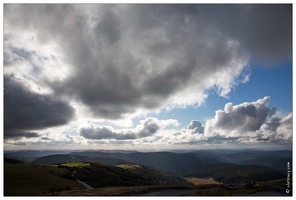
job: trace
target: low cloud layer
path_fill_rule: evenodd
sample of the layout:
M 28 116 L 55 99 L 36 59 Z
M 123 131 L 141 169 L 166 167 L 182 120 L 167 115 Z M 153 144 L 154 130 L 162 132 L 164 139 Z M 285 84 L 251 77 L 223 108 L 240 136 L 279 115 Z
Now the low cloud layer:
M 187 145 L 226 145 L 230 146 L 233 145 L 276 144 L 274 145 L 291 144 L 293 134 L 292 125 L 292 113 L 285 115 L 279 114 L 274 107 L 272 110 L 267 107 L 271 97 L 265 97 L 254 102 L 247 102 L 236 105 L 229 103 L 225 105 L 225 109 L 216 111 L 216 116 L 208 121 L 203 125 L 197 120 L 191 121 L 189 125 L 180 129 L 176 128 L 181 124 L 176 120 L 172 119 L 164 120 L 149 117 L 141 121 L 135 128 L 129 129 L 115 129 L 111 126 L 99 125 L 92 123 L 75 128 L 77 131 L 77 135 L 51 133 L 43 132 L 42 137 L 35 132 L 29 131 L 22 133 L 15 130 L 9 130 L 9 134 L 6 135 L 6 144 L 22 145 L 26 144 L 55 145 L 101 145 L 116 146 L 121 145 L 144 146 Z M 21 140 L 14 140 L 20 137 L 24 138 Z M 260 123 L 255 122 L 256 117 Z M 175 128 L 168 128 L 173 126 Z
M 112 127 L 102 126 L 90 124 L 88 128 L 83 128 L 80 130 L 81 136 L 90 139 L 100 140 L 104 139 L 127 140 L 134 140 L 134 142 L 140 144 L 140 143 L 147 144 L 151 143 L 162 144 L 237 144 L 241 143 L 246 144 L 267 142 L 276 143 L 289 143 L 292 139 L 292 112 L 286 116 L 282 117 L 278 116 L 275 108 L 271 109 L 268 108 L 268 104 L 270 100 L 270 96 L 268 96 L 253 102 L 245 102 L 238 105 L 234 105 L 231 103 L 226 104 L 224 110 L 217 110 L 214 118 L 207 120 L 205 125 L 203 125 L 197 120 L 191 121 L 189 125 L 179 130 L 167 130 L 164 128 L 174 121 L 172 120 L 167 120 L 160 121 L 155 118 L 148 118 L 145 120 L 133 130 L 127 129 L 114 130 Z M 164 126 L 160 124 L 167 124 Z M 144 138 L 150 136 L 150 138 Z
M 167 126 L 171 125 L 176 125 L 176 121 L 174 120 L 159 120 L 155 118 L 146 118 L 145 120 L 141 121 L 139 125 L 134 129 L 128 129 L 114 130 L 112 127 L 108 126 L 103 126 L 91 124 L 90 123 L 88 127 L 85 127 L 81 128 L 80 132 L 81 136 L 82 136 L 88 139 L 97 139 L 95 140 L 107 139 L 124 140 L 137 139 L 145 137 L 153 136 L 156 132 Z

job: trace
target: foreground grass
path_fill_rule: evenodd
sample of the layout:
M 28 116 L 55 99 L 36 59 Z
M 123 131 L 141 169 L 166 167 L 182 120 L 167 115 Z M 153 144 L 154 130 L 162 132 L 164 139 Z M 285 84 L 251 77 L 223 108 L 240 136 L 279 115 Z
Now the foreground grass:
M 46 193 L 54 193 L 58 191 L 68 190 L 75 189 L 82 189 L 86 188 L 81 185 L 81 184 L 74 180 L 67 179 L 62 177 L 63 174 L 67 172 L 67 170 L 51 166 L 47 166 L 28 164 L 16 164 L 12 165 L 4 165 L 4 196 L 31 196 L 40 195 Z
M 196 192 L 190 195 L 193 196 L 233 196 L 231 195 L 235 193 L 246 194 L 251 194 L 259 192 L 266 191 L 267 189 L 263 187 L 261 187 L 250 189 L 246 189 L 244 185 L 237 185 L 233 187 L 235 188 L 230 189 L 229 186 L 223 185 L 202 185 L 202 187 L 197 188 Z
M 269 181 L 263 182 L 260 183 L 265 184 L 276 186 L 281 187 L 282 187 L 286 188 L 287 180 L 288 179 L 278 179 L 276 180 Z M 291 183 L 292 185 L 292 182 Z
M 263 185 L 257 188 L 249 189 L 245 188 L 244 184 L 240 185 L 236 185 L 232 190 L 226 185 L 209 184 L 207 185 L 200 185 L 192 187 L 164 186 L 143 186 L 121 187 L 108 187 L 96 188 L 92 190 L 82 190 L 66 191 L 62 191 L 55 194 L 58 196 L 129 196 L 148 193 L 155 191 L 162 190 L 194 189 L 192 193 L 185 196 L 231 196 L 236 193 L 243 194 L 251 194 L 268 190 Z
M 174 189 L 178 190 L 179 189 L 195 189 L 195 192 L 186 196 L 231 196 L 236 193 L 237 194 L 253 194 L 258 192 L 262 192 L 268 190 L 263 186 L 266 184 L 278 186 L 284 187 L 283 186 L 285 179 L 280 180 L 266 181 L 262 182 L 258 182 L 258 188 L 245 188 L 245 184 L 234 185 L 233 189 L 230 189 L 229 185 L 213 184 L 207 183 L 209 184 L 202 184 L 196 185 L 192 187 L 164 186 L 143 186 L 121 187 L 108 187 L 96 188 L 92 190 L 86 190 L 80 191 L 82 190 L 70 191 L 62 191 L 55 194 L 61 196 L 127 196 L 139 194 L 143 194 L 159 190 Z M 212 179 L 207 179 L 210 180 Z
M 259 185 L 255 188 L 246 188 L 244 184 L 233 185 L 233 188 L 230 188 L 229 185 L 219 185 L 215 184 L 203 185 L 198 185 L 194 187 L 198 190 L 196 190 L 194 194 L 193 192 L 190 196 L 231 196 L 234 194 L 253 194 L 259 192 L 267 191 L 268 189 L 264 186 L 267 185 L 271 185 L 281 187 L 285 187 L 286 180 L 284 179 L 280 179 L 276 180 L 258 182 L 257 185 Z
M 132 186 L 130 187 L 109 187 L 95 188 L 91 190 L 82 190 L 62 191 L 55 194 L 58 196 L 128 196 L 138 194 L 142 194 L 147 193 L 158 190 L 173 189 L 191 189 L 190 187 L 182 186 Z
M 102 187 L 89 190 L 76 181 L 62 177 L 66 173 L 70 173 L 67 169 L 54 166 L 48 166 L 28 164 L 16 164 L 12 165 L 4 165 L 4 196 L 39 196 L 43 195 L 47 196 L 51 195 L 68 196 L 124 196 L 147 193 L 157 190 L 174 189 L 196 189 L 190 196 L 230 196 L 235 193 L 250 194 L 267 190 L 263 185 L 272 185 L 281 187 L 285 187 L 286 179 L 261 182 L 258 182 L 258 187 L 250 189 L 245 188 L 245 184 L 235 185 L 231 190 L 228 185 L 220 185 L 211 178 L 206 179 L 196 178 L 187 178 L 196 185 L 192 187 L 182 186 L 138 186 L 124 187 L 120 185 L 117 187 Z M 116 171 L 115 169 L 121 168 L 133 170 L 140 167 L 139 165 L 124 164 L 111 168 L 113 169 L 107 178 L 113 177 L 111 175 Z M 90 163 L 77 162 L 73 163 L 67 163 L 63 166 L 83 167 L 88 165 Z M 105 175 L 108 171 L 102 171 Z M 92 172 L 90 176 L 94 176 Z M 126 175 L 126 171 L 123 173 Z

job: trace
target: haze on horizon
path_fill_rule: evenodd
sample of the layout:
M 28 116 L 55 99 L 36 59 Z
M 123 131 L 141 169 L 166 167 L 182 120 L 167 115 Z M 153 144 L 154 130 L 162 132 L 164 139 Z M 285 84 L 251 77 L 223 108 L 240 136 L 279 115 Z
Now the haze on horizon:
M 292 149 L 292 141 L 292 4 L 167 4 L 4 4 L 3 36 L 4 70 L 4 150 L 23 149 L 119 149 L 136 150 L 238 148 Z

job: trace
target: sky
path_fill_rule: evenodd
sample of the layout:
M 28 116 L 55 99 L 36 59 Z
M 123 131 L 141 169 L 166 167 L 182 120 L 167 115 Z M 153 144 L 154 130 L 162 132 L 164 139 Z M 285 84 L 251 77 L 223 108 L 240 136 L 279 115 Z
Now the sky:
M 289 149 L 292 145 L 292 4 L 286 4 L 142 4 L 5 4 L 3 10 L 3 37 L 4 137 L 4 150 L 25 149 L 123 149 L 142 150 L 230 148 L 276 148 Z

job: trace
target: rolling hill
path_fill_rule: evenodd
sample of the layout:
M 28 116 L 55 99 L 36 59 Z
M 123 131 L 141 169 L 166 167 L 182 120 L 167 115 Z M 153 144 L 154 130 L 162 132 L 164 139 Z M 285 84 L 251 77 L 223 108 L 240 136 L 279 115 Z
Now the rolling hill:
M 285 172 L 287 169 L 287 162 L 293 163 L 292 162 L 292 158 L 282 158 L 271 156 L 260 156 L 252 159 L 241 161 L 240 164 L 245 165 L 256 165 L 271 168 L 277 170 L 279 170 Z
M 149 166 L 168 171 L 176 173 L 182 173 L 194 169 L 199 169 L 209 165 L 220 164 L 220 161 L 210 156 L 204 155 L 198 155 L 194 153 L 181 153 L 181 154 L 169 152 L 155 152 L 143 153 L 141 152 L 125 154 L 123 153 L 112 153 L 94 152 L 90 152 L 87 151 L 83 152 L 78 152 L 74 155 L 79 155 L 97 157 L 105 157 L 121 159 L 125 160 L 129 162 L 146 166 Z
M 4 158 L 4 164 L 24 164 L 25 162 L 21 160 L 17 159 L 9 158 Z
M 31 162 L 34 164 L 41 164 L 45 165 L 62 163 L 71 162 L 75 162 L 79 161 L 86 162 L 98 162 L 100 163 L 114 165 L 122 163 L 126 163 L 127 161 L 121 159 L 102 157 L 97 157 L 93 158 L 88 156 L 84 156 L 67 154 L 59 154 L 55 155 L 50 155 L 41 157 L 36 159 Z
M 266 181 L 278 179 L 282 179 L 286 178 L 286 174 L 272 169 L 260 166 L 252 165 L 247 165 L 227 164 L 221 164 L 219 165 L 209 166 L 206 168 L 201 169 L 186 173 L 182 174 L 184 178 L 185 177 L 199 177 L 197 178 L 211 177 L 215 180 L 219 182 L 226 183 L 246 183 L 251 182 Z
M 208 166 L 217 165 L 224 163 L 231 163 L 241 165 L 256 165 L 266 167 L 277 170 L 286 171 L 286 162 L 292 162 L 292 152 L 288 150 L 276 151 L 263 151 L 247 150 L 243 151 L 227 150 L 216 151 L 212 150 L 200 150 L 197 151 L 181 153 L 167 152 L 150 152 L 146 153 L 140 152 L 126 152 L 120 153 L 116 151 L 105 152 L 101 151 L 92 151 L 72 152 L 68 154 L 60 154 L 40 157 L 31 162 L 41 164 L 51 164 L 65 162 L 81 161 L 92 162 L 98 162 L 115 165 L 121 163 L 127 162 L 139 164 L 141 165 L 155 167 L 162 170 L 170 171 L 176 173 L 184 173 L 190 171 L 204 168 Z
M 154 168 L 133 164 L 126 163 L 124 164 L 120 164 L 115 166 L 98 163 L 90 163 L 90 165 L 81 167 L 72 167 L 76 172 L 75 177 L 91 186 L 95 188 L 99 187 L 122 186 L 140 186 L 163 185 L 177 185 L 190 186 L 191 184 L 181 177 L 175 174 L 168 172 L 158 170 Z
M 72 189 L 86 190 L 82 185 L 74 180 L 78 179 L 97 189 L 114 187 L 118 188 L 133 187 L 177 186 L 186 187 L 191 186 L 183 177 L 192 178 L 190 177 L 212 179 L 221 183 L 232 184 L 264 181 L 286 179 L 286 165 L 288 161 L 292 163 L 292 151 L 287 150 L 281 151 L 229 150 L 204 150 L 176 152 L 157 152 L 113 151 L 80 151 L 66 152 L 59 154 L 47 155 L 50 151 L 39 152 L 29 151 L 27 157 L 25 152 L 6 152 L 4 160 L 4 187 L 6 196 L 13 195 L 43 195 L 58 194 L 59 191 L 64 194 L 70 194 Z M 23 164 L 23 159 L 28 159 L 39 155 L 39 157 L 33 160 L 31 164 Z M 69 164 L 69 162 L 81 162 L 89 164 Z M 75 194 L 83 194 L 77 190 Z M 60 151 L 53 151 L 50 153 L 56 153 Z M 49 166 L 53 164 L 57 164 L 54 166 Z
M 287 162 L 291 162 L 292 164 L 292 151 L 288 150 L 263 151 L 255 150 L 233 151 L 229 151 L 231 150 L 226 151 L 220 150 L 222 151 L 209 151 L 209 153 L 205 152 L 202 153 L 205 153 L 210 154 L 214 156 L 219 157 L 221 162 L 226 163 L 230 163 L 242 165 L 257 165 L 277 170 L 286 171 L 287 169 Z
M 4 167 L 4 196 L 26 196 L 53 195 L 57 192 L 71 190 L 87 190 L 84 186 L 76 180 L 76 178 L 95 188 L 102 187 L 116 187 L 123 186 L 121 187 L 138 186 L 190 186 L 191 184 L 181 177 L 172 173 L 161 171 L 151 167 L 147 167 L 128 163 L 120 164 L 115 166 L 98 163 L 68 163 L 70 164 L 65 163 L 62 165 L 48 165 L 26 164 L 6 164 Z

